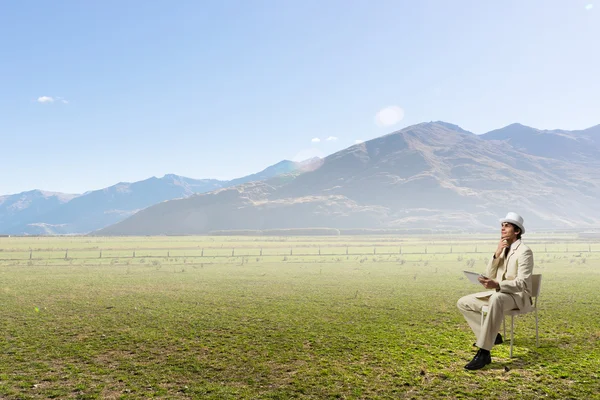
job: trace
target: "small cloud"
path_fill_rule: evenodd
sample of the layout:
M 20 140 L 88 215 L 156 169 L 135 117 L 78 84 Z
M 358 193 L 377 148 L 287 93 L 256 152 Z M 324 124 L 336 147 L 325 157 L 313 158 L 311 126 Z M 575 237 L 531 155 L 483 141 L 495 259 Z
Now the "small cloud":
M 360 144 L 364 142 L 364 140 L 360 139 L 358 139 L 353 142 L 356 144 Z
M 337 141 L 338 139 L 338 138 L 334 136 L 330 136 L 325 140 L 330 141 Z
M 37 101 L 40 103 L 51 103 L 55 101 L 55 99 L 49 96 L 40 96 L 42 97 L 38 97 Z
M 310 141 L 314 143 L 319 143 L 321 141 L 320 138 L 314 138 Z
M 62 97 L 40 96 L 42 97 L 38 97 L 36 101 L 40 103 L 49 103 L 60 102 L 64 104 L 68 104 L 69 102 L 65 99 Z
M 380 110 L 375 117 L 375 121 L 378 126 L 386 127 L 389 126 L 394 125 L 401 121 L 404 117 L 404 110 L 398 106 L 390 106 Z
M 590 10 L 593 9 L 594 5 L 593 7 L 593 4 L 589 3 L 591 4 L 587 4 L 585 7 L 586 10 Z

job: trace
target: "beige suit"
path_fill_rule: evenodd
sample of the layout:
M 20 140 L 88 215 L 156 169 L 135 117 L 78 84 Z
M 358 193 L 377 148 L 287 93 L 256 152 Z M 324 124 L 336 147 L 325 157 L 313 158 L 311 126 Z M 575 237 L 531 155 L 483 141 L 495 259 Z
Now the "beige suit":
M 515 309 L 527 310 L 532 307 L 531 294 L 532 281 L 531 277 L 534 262 L 532 250 L 518 239 L 510 247 L 505 258 L 504 253 L 498 258 L 493 257 L 489 262 L 487 267 L 486 276 L 500 283 L 500 288 L 493 291 L 480 292 L 462 297 L 456 304 L 477 337 L 476 346 L 490 351 L 503 319 L 505 311 Z M 484 305 L 489 305 L 488 315 L 481 327 L 481 310 Z

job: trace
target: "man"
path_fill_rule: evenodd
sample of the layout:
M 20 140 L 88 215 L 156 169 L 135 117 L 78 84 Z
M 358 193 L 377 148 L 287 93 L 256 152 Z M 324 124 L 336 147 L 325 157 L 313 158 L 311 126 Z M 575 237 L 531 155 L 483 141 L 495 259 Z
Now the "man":
M 502 336 L 498 333 L 504 317 L 504 312 L 513 309 L 528 310 L 532 305 L 531 295 L 532 281 L 531 276 L 534 264 L 532 250 L 521 242 L 521 235 L 525 233 L 522 216 L 510 211 L 505 218 L 500 220 L 501 226 L 501 238 L 496 251 L 488 264 L 485 278 L 480 277 L 479 281 L 485 288 L 495 290 L 476 293 L 465 296 L 458 300 L 457 305 L 476 336 L 477 340 L 475 344 L 479 349 L 476 356 L 464 367 L 469 370 L 477 370 L 492 362 L 490 351 L 494 344 L 502 344 Z M 484 304 L 490 308 L 482 326 L 481 321 L 481 311 Z

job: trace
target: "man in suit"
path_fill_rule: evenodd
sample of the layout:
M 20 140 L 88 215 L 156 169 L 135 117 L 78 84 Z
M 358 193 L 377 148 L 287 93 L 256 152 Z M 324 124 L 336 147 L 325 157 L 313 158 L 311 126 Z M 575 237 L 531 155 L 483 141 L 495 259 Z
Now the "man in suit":
M 531 276 L 534 264 L 532 250 L 521 241 L 521 235 L 525 233 L 522 216 L 510 211 L 505 218 L 500 220 L 501 226 L 501 238 L 495 253 L 488 263 L 485 278 L 480 277 L 479 282 L 487 289 L 494 289 L 465 296 L 458 300 L 457 305 L 459 309 L 475 334 L 477 340 L 475 344 L 479 349 L 476 356 L 464 367 L 469 370 L 477 370 L 492 362 L 490 351 L 494 345 L 502 343 L 502 336 L 498 333 L 504 316 L 504 312 L 513 309 L 528 310 L 532 305 L 531 295 L 532 281 Z M 482 326 L 481 324 L 481 310 L 485 304 L 490 308 Z

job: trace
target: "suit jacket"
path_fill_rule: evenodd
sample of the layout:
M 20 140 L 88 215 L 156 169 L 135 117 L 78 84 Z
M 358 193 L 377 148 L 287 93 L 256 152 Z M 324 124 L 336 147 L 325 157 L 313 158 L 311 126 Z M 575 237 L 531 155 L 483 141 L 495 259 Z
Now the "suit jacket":
M 511 295 L 514 299 L 519 309 L 525 311 L 531 308 L 532 304 L 531 296 L 532 282 L 531 274 L 532 275 L 534 263 L 533 254 L 530 248 L 524 244 L 521 240 L 516 240 L 510 247 L 506 258 L 503 251 L 501 256 L 497 258 L 494 257 L 489 261 L 486 272 L 486 276 L 495 280 L 500 283 L 500 287 L 497 291 Z M 478 293 L 477 292 L 476 297 L 482 299 L 490 297 L 494 292 L 487 291 Z

